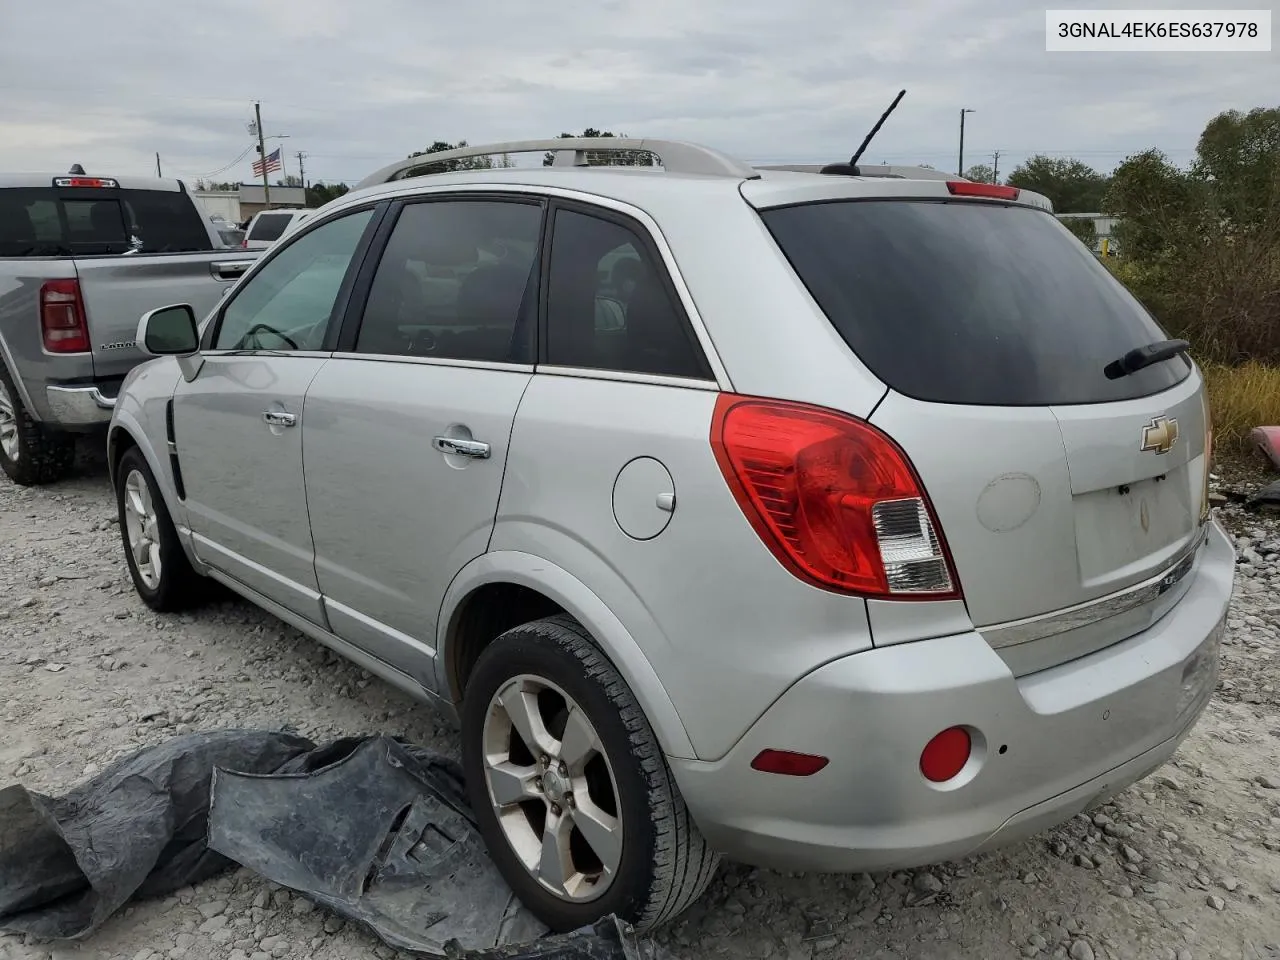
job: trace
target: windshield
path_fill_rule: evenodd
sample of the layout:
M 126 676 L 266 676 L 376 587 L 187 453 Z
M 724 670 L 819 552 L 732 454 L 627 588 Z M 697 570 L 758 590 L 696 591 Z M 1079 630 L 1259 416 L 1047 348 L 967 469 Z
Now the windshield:
M 1168 338 L 1166 333 L 1085 246 L 1048 213 L 1026 207 L 981 201 L 827 201 L 762 211 L 763 220 L 803 282 L 846 343 L 879 379 L 901 394 L 932 402 L 1012 406 L 1098 403 L 1142 397 L 1167 389 L 1189 375 L 1190 362 L 1177 356 L 1117 380 L 1107 379 L 1103 369 L 1132 349 Z
M 197 207 L 186 192 L 158 190 L 51 188 L 0 188 L 0 257 L 121 254 L 129 252 L 150 253 L 210 251 L 215 247 Z

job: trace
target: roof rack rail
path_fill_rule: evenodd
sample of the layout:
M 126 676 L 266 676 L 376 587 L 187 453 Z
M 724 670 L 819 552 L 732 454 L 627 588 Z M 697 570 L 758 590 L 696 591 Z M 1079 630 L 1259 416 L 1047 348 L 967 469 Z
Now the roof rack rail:
M 966 178 L 927 167 L 906 165 L 874 165 L 858 164 L 857 175 L 863 177 L 910 179 L 919 180 L 960 181 Z M 757 164 L 754 169 L 769 171 L 784 171 L 810 173 L 822 173 L 827 164 Z
M 702 145 L 681 141 L 613 137 L 609 138 L 563 138 L 516 141 L 468 146 L 452 150 L 420 155 L 390 164 L 369 175 L 357 184 L 357 189 L 404 179 L 413 169 L 449 161 L 496 155 L 539 152 L 551 152 L 555 155 L 554 166 L 586 166 L 591 153 L 647 152 L 657 156 L 667 172 L 754 179 L 760 176 L 755 168 L 721 152 Z

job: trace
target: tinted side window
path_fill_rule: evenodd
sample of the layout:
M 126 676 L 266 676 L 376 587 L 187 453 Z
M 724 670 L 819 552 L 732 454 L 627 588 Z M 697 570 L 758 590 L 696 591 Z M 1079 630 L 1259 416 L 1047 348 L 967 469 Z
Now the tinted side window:
M 359 353 L 501 362 L 530 362 L 534 303 L 530 280 L 535 276 L 542 217 L 541 204 L 492 200 L 450 200 L 409 204 L 402 210 L 374 275 L 355 348 Z
M 628 228 L 616 222 L 568 210 L 556 212 L 551 248 L 546 326 L 546 361 L 552 365 L 709 379 L 707 364 L 683 314 L 670 295 L 664 280 L 665 267 L 651 256 L 646 245 Z
M 260 216 L 253 226 L 250 236 L 251 240 L 264 242 L 278 240 L 290 222 L 291 218 L 290 214 L 265 214 Z
M 373 211 L 363 210 L 325 223 L 287 245 L 242 286 L 224 310 L 213 348 L 221 350 L 321 350 L 340 286 Z

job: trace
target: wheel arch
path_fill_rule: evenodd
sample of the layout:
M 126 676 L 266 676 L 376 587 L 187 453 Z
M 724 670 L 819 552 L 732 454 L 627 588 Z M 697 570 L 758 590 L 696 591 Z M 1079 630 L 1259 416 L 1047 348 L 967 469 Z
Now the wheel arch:
M 185 514 L 175 496 L 170 472 L 160 459 L 141 424 L 128 409 L 117 406 L 108 430 L 107 441 L 107 458 L 110 484 L 114 493 L 118 480 L 118 468 L 121 459 L 129 449 L 138 449 L 155 478 L 171 519 L 179 531 L 179 540 L 192 563 L 198 563 L 198 559 L 192 556 L 188 539 L 182 532 Z
M 474 559 L 455 577 L 443 599 L 437 630 L 437 681 L 440 692 L 455 704 L 460 703 L 467 673 L 483 648 L 502 631 L 523 622 L 560 612 L 569 613 L 589 632 L 600 649 L 624 678 L 653 728 L 666 755 L 693 760 L 696 754 L 680 716 L 650 661 L 625 626 L 588 586 L 564 569 L 540 557 L 517 551 L 496 551 Z M 487 618 L 475 616 L 478 602 L 501 599 L 502 590 L 512 603 L 505 616 Z

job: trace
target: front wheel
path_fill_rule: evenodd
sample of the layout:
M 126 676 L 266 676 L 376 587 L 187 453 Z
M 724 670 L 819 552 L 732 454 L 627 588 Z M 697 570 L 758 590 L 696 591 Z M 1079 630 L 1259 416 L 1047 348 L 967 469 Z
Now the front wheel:
M 201 577 L 193 570 L 180 542 L 175 528 L 153 474 L 141 452 L 133 446 L 122 457 L 115 473 L 120 527 L 127 565 L 137 593 L 150 608 L 159 612 L 169 612 L 189 607 L 201 598 Z
M 718 860 L 694 825 L 652 730 L 627 685 L 577 621 L 563 614 L 516 627 L 493 641 L 480 656 L 466 687 L 462 712 L 463 759 L 471 802 L 491 855 L 510 886 L 528 908 L 554 931 L 573 930 L 612 913 L 643 931 L 672 919 L 695 901 L 712 879 Z

